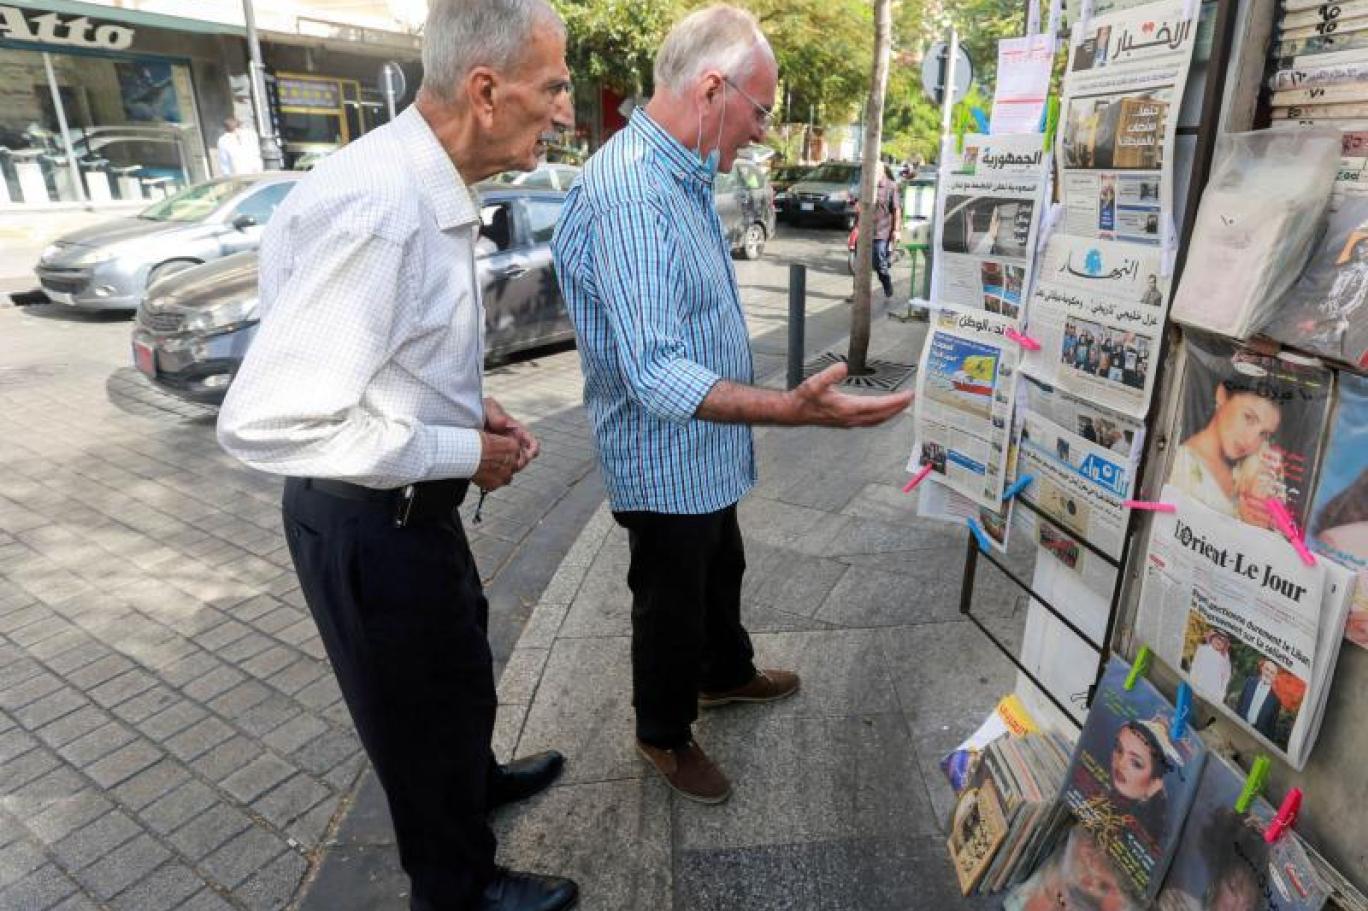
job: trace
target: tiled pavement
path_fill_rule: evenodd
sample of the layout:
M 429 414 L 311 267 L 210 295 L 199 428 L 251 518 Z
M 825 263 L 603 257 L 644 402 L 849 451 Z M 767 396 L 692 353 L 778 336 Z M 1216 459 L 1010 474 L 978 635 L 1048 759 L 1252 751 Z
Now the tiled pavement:
M 128 323 L 45 308 L 0 308 L 0 910 L 11 911 L 114 909 L 136 911 L 281 908 L 296 896 L 362 773 L 364 761 L 296 584 L 278 525 L 278 481 L 243 469 L 215 447 L 212 410 L 172 403 L 128 368 Z M 486 388 L 535 428 L 547 451 L 511 488 L 491 497 L 472 541 L 485 577 L 493 578 L 593 463 L 579 402 L 578 356 L 565 351 L 491 370 Z M 756 264 L 740 264 L 762 372 L 781 364 L 785 252 L 825 268 L 809 277 L 814 338 L 844 321 L 840 236 L 803 234 Z M 539 592 L 533 591 L 502 620 L 509 644 Z

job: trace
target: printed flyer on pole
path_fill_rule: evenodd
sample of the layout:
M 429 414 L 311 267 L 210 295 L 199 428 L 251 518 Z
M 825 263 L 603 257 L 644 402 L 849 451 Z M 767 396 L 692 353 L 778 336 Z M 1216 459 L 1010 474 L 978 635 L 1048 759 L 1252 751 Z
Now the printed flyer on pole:
M 1172 212 L 1174 138 L 1197 29 L 1197 19 L 1184 17 L 1184 2 L 1160 2 L 1096 17 L 1073 28 L 1060 125 L 1061 195 L 1065 210 L 1064 232 L 1075 235 L 1160 245 Z

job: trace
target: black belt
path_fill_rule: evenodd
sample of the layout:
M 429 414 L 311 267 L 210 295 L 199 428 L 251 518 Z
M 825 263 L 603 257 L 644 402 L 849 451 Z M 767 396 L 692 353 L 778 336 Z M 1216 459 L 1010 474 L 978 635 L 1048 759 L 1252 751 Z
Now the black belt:
M 354 501 L 375 503 L 390 507 L 393 511 L 395 527 L 403 527 L 411 520 L 436 516 L 449 516 L 463 501 L 470 485 L 467 479 L 450 479 L 422 482 L 391 489 L 377 489 L 338 480 L 304 478 L 304 487 L 330 496 Z

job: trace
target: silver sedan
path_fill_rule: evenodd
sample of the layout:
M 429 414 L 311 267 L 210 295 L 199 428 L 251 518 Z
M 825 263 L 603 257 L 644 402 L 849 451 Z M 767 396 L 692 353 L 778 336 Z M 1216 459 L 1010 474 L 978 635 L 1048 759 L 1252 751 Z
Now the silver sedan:
M 136 310 L 150 284 L 177 272 L 236 253 L 254 250 L 259 246 L 263 227 L 302 174 L 270 171 L 263 174 L 216 179 L 187 188 L 131 217 L 119 218 L 66 234 L 44 250 L 35 270 L 44 294 L 56 303 L 89 310 Z

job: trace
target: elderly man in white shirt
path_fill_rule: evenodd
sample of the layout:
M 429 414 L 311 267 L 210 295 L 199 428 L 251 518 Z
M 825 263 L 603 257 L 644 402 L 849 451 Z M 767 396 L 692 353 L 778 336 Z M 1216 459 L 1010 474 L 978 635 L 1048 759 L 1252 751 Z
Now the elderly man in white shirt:
M 557 777 L 563 760 L 553 751 L 498 767 L 490 749 L 497 699 L 487 634 L 488 607 L 457 510 L 471 483 L 486 491 L 506 484 L 539 452 L 535 438 L 482 392 L 484 314 L 473 260 L 480 215 L 468 185 L 504 170 L 534 168 L 551 131 L 572 125 L 563 23 L 543 0 L 432 0 L 424 34 L 424 82 L 413 107 L 325 160 L 284 201 L 263 237 L 260 265 L 261 327 L 221 410 L 217 432 L 224 448 L 250 466 L 287 476 L 283 507 L 285 532 L 297 573 L 356 727 L 388 798 L 402 864 L 411 879 L 411 911 L 556 911 L 575 904 L 578 888 L 568 880 L 507 871 L 494 866 L 495 840 L 486 819 L 490 808 L 537 793 Z

